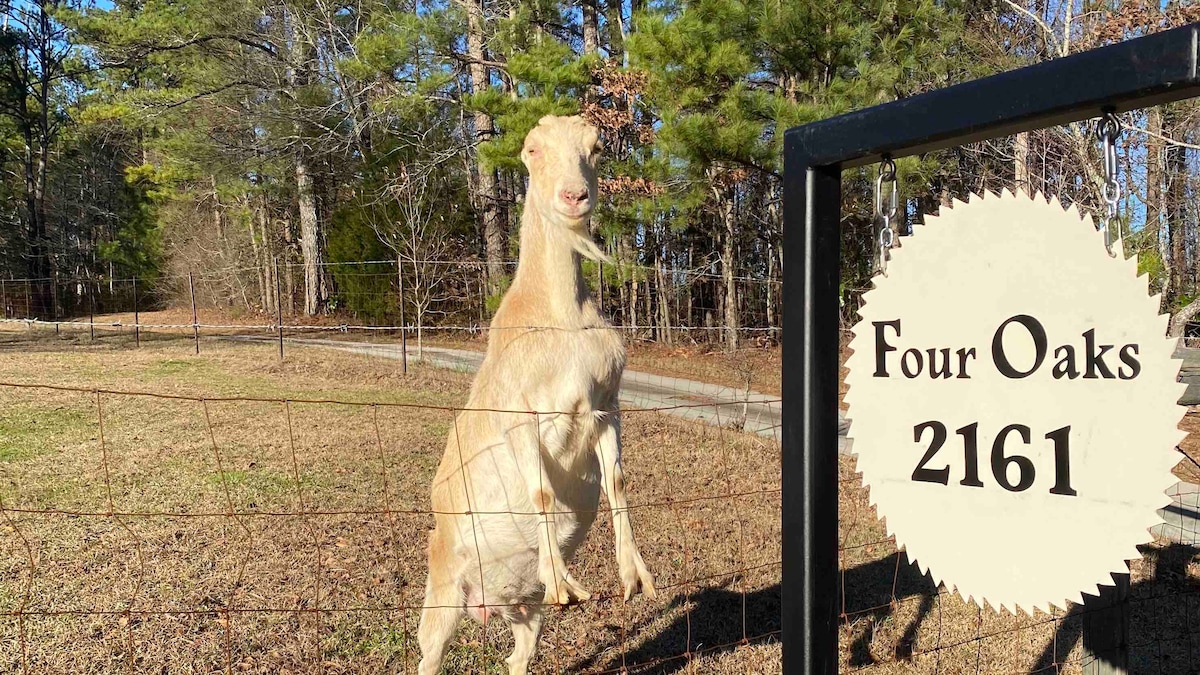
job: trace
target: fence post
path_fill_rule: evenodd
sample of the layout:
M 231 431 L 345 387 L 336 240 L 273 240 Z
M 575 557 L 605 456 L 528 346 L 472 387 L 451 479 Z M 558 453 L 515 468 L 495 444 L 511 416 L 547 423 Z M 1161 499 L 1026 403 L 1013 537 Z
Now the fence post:
M 52 271 L 51 282 L 51 296 L 52 318 L 55 328 L 56 335 L 59 335 L 59 326 L 57 309 L 58 293 L 57 282 L 58 274 L 57 269 Z
M 89 327 L 90 339 L 94 341 L 95 337 L 95 308 L 96 304 L 95 299 L 95 288 L 91 281 L 90 277 L 88 281 L 89 307 Z
M 140 319 L 138 303 L 138 279 L 136 274 L 133 279 L 133 304 L 134 318 L 135 346 L 140 348 Z
M 31 280 L 26 278 L 25 282 L 26 316 L 23 318 L 30 319 L 34 318 L 34 311 L 32 307 L 31 292 L 30 286 Z
M 1085 598 L 1085 611 L 1082 616 L 1083 646 L 1083 658 L 1082 663 L 1084 675 L 1128 675 L 1129 607 L 1130 574 L 1113 574 L 1115 586 L 1101 586 L 1098 598 Z
M 199 338 L 199 329 L 196 300 L 194 286 L 194 280 L 193 273 L 189 271 L 189 290 L 191 302 L 194 334 L 195 350 L 196 355 L 200 353 Z
M 405 318 L 404 303 L 404 289 L 402 259 L 398 254 L 396 261 L 399 290 L 399 302 L 402 350 L 402 370 L 403 374 L 407 374 L 407 335 Z
M 278 257 L 273 260 L 274 266 L 275 294 L 275 298 L 277 313 L 277 328 L 280 360 L 284 360 L 284 338 L 282 320 L 282 310 L 280 288 L 279 270 Z

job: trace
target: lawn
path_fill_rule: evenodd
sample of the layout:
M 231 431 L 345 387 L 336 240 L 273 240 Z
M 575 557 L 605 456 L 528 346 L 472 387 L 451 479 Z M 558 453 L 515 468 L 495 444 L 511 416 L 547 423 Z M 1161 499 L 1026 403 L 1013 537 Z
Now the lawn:
M 139 350 L 126 339 L 91 339 L 44 330 L 0 332 L 0 380 L 10 385 L 47 384 L 84 390 L 0 386 L 0 672 L 69 673 L 147 672 L 414 673 L 417 657 L 414 635 L 424 584 L 429 484 L 471 375 L 419 365 L 403 376 L 396 363 L 332 351 L 292 350 L 281 363 L 273 346 L 206 341 L 197 357 L 180 337 L 147 339 Z M 779 673 L 779 446 L 765 439 L 648 412 L 625 415 L 624 453 L 635 532 L 660 591 L 659 599 L 620 602 L 610 527 L 600 518 L 572 566 L 574 575 L 599 597 L 579 607 L 551 611 L 534 672 L 717 673 Z M 899 558 L 860 485 L 850 458 L 843 458 L 840 512 L 843 576 L 842 670 L 870 673 L 1021 673 L 1049 664 L 1049 672 L 1080 673 L 1077 618 L 999 614 L 938 590 Z M 1135 568 L 1135 657 L 1154 672 L 1186 672 L 1199 647 L 1198 565 L 1176 547 L 1151 547 Z M 464 623 L 448 662 L 447 673 L 500 673 L 511 644 L 505 627 Z

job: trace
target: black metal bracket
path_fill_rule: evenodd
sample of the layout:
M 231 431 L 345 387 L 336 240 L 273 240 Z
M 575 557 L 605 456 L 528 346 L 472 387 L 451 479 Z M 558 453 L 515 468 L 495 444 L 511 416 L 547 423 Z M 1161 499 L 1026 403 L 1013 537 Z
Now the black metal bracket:
M 838 556 L 838 472 L 837 445 L 841 183 L 841 170 L 878 161 L 885 154 L 897 158 L 1100 116 L 1107 110 L 1119 112 L 1200 96 L 1197 65 L 1200 24 L 1194 24 L 790 129 L 785 135 L 784 228 L 786 298 L 784 312 L 782 474 L 783 671 L 787 675 L 832 675 L 837 672 L 839 603 Z

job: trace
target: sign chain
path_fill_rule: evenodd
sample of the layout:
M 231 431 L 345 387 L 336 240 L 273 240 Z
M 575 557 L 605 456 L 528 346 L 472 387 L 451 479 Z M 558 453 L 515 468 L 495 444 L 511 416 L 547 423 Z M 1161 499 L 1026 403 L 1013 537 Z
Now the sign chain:
M 1117 216 L 1117 209 L 1121 194 L 1121 188 L 1117 178 L 1118 167 L 1117 162 L 1116 143 L 1121 134 L 1122 124 L 1114 112 L 1108 110 L 1096 124 L 1096 135 L 1101 142 L 1104 166 L 1104 183 L 1102 189 L 1102 196 L 1106 204 L 1106 216 L 1098 221 L 1097 228 L 1102 232 L 1106 248 L 1112 255 L 1113 230 L 1119 227 Z
M 895 233 L 891 226 L 892 219 L 896 216 L 898 209 L 898 187 L 896 177 L 896 166 L 890 155 L 883 155 L 875 187 L 875 209 L 876 215 L 882 222 L 879 238 L 879 254 L 877 262 L 877 270 L 886 277 L 887 262 L 890 258 L 890 249 L 894 246 Z M 885 182 L 889 183 L 890 187 L 889 195 L 885 203 L 883 191 Z

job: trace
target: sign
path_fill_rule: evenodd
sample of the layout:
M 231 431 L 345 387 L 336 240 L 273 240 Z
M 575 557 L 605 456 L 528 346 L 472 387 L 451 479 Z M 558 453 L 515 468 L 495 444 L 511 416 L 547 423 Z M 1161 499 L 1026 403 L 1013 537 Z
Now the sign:
M 1178 458 L 1181 384 L 1176 383 L 1180 362 L 1172 357 L 1175 341 L 1165 337 L 1168 317 L 1159 313 L 1159 297 L 1149 297 L 1146 277 L 1138 277 L 1136 260 L 1108 253 L 1090 218 L 1050 200 L 1006 193 L 956 202 L 904 241 L 864 299 L 847 366 L 849 432 L 863 480 L 890 533 L 924 571 L 977 604 L 1027 612 L 1082 601 L 1081 592 L 1096 595 L 1098 585 L 1112 585 L 1111 573 L 1129 571 L 1124 561 L 1140 557 L 1135 547 L 1151 539 L 1148 529 L 1161 521 L 1155 511 L 1170 502 L 1163 492 L 1178 480 L 1170 473 Z

